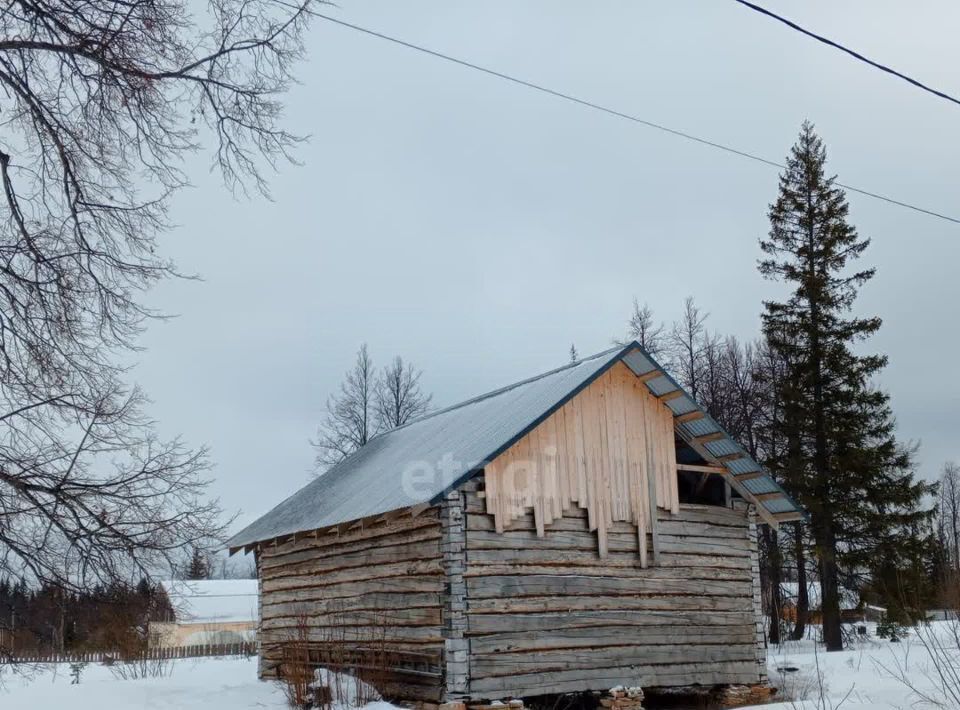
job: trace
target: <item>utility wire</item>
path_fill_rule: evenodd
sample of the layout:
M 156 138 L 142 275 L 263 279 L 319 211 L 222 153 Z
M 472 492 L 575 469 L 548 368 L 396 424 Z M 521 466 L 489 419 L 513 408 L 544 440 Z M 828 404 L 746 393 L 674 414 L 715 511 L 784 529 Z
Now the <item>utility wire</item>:
M 734 0 L 735 2 L 778 21 L 799 32 L 818 41 L 841 51 L 873 67 L 903 80 L 916 87 L 960 106 L 960 100 L 946 93 L 926 85 L 911 77 L 871 59 L 839 43 L 817 34 L 767 9 L 746 0 Z
M 416 51 L 558 98 L 691 141 L 779 169 L 787 168 L 783 163 L 765 158 L 759 155 L 716 142 L 633 115 L 629 114 L 507 74 L 464 60 L 320 13 L 315 13 L 316 16 L 333 23 L 388 42 Z M 850 191 L 953 223 L 960 224 L 960 219 L 847 184 L 837 182 L 836 185 Z

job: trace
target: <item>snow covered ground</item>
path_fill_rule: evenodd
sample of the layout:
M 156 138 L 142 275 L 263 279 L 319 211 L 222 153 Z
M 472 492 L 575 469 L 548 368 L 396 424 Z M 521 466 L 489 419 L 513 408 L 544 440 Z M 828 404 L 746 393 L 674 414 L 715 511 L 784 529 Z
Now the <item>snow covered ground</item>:
M 257 680 L 257 659 L 237 657 L 187 659 L 172 661 L 167 664 L 164 677 L 127 680 L 119 679 L 111 669 L 99 664 L 89 664 L 82 673 L 79 684 L 71 685 L 70 664 L 48 665 L 38 669 L 29 678 L 7 672 L 0 674 L 0 707 L 4 710 L 24 710 L 63 708 L 74 710 L 290 710 L 283 691 L 278 684 Z M 400 710 L 387 702 L 375 702 L 365 706 L 364 710 Z
M 287 708 L 284 694 L 277 684 L 257 681 L 255 658 L 206 659 L 172 661 L 165 677 L 130 680 L 119 680 L 109 668 L 92 663 L 83 670 L 79 685 L 71 685 L 70 665 L 47 666 L 28 679 L 4 673 L 0 676 L 0 709 L 13 710 L 40 708 L 70 708 L 74 710 L 242 710 L 250 708 L 280 710 Z M 813 641 L 789 643 L 769 655 L 770 678 L 793 700 L 762 706 L 764 710 L 873 710 L 904 710 L 921 707 L 935 707 L 893 676 L 903 671 L 920 692 L 937 698 L 937 675 L 929 654 L 915 634 L 898 644 L 874 638 L 860 641 L 853 650 L 829 654 L 816 650 Z M 950 622 L 936 622 L 929 628 L 948 646 L 955 668 L 960 668 L 960 654 L 950 633 Z M 367 705 L 365 710 L 395 710 L 390 704 L 381 702 Z M 947 700 L 940 708 L 957 708 Z
M 934 622 L 918 632 L 912 630 L 907 638 L 897 644 L 875 637 L 875 625 L 867 625 L 871 636 L 857 641 L 853 648 L 842 652 L 826 653 L 822 647 L 817 648 L 812 640 L 789 642 L 778 648 L 771 648 L 768 663 L 771 683 L 781 689 L 781 695 L 793 700 L 760 706 L 765 710 L 903 710 L 915 708 L 943 708 L 947 710 L 960 708 L 948 692 L 944 692 L 940 675 L 923 640 L 936 644 L 937 655 L 952 665 L 954 677 L 960 682 L 960 651 L 957 647 L 954 622 Z M 912 690 L 903 679 L 913 686 Z
M 155 710 L 239 710 L 249 708 L 277 710 L 287 707 L 283 692 L 274 684 L 259 682 L 256 677 L 256 659 L 238 657 L 222 659 L 209 658 L 172 661 L 166 677 L 129 680 L 118 679 L 108 667 L 92 663 L 83 671 L 78 685 L 71 685 L 70 667 L 67 663 L 43 667 L 29 679 L 6 673 L 0 679 L 0 708 L 7 710 L 26 710 L 36 708 L 70 708 L 74 710 L 121 710 L 140 708 Z

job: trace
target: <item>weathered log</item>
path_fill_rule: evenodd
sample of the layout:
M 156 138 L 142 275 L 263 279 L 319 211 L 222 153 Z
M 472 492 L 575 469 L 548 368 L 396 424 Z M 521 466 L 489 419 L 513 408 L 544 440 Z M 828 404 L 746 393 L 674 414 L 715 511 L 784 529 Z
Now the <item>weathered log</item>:
M 313 588 L 331 586 L 339 583 L 390 578 L 392 577 L 403 578 L 420 575 L 433 575 L 442 576 L 443 572 L 439 558 L 428 560 L 383 564 L 357 569 L 341 570 L 321 575 L 302 574 L 286 577 L 264 576 L 263 581 L 263 592 L 268 593 L 282 589 Z
M 265 579 L 274 579 L 302 575 L 328 575 L 333 572 L 369 567 L 390 563 L 413 562 L 436 560 L 440 553 L 439 539 L 420 542 L 415 542 L 378 549 L 349 552 L 340 555 L 311 559 L 307 559 L 283 565 L 271 564 L 264 566 L 263 573 Z
M 416 517 L 405 516 L 385 522 L 343 530 L 339 532 L 331 530 L 299 533 L 295 538 L 280 544 L 266 543 L 260 546 L 261 553 L 267 556 L 282 555 L 308 549 L 327 547 L 339 548 L 343 545 L 356 541 L 378 538 L 389 538 L 400 532 L 426 527 L 439 527 L 438 508 L 430 508 Z
M 288 605 L 273 606 L 266 608 L 260 625 L 264 629 L 290 625 L 302 616 L 315 626 L 332 626 L 339 625 L 345 627 L 379 625 L 389 629 L 401 626 L 439 624 L 441 620 L 441 611 L 439 606 L 427 607 L 406 607 L 400 608 L 344 611 L 338 610 L 317 612 L 314 603 L 300 603 Z
M 755 640 L 753 630 L 744 625 L 724 626 L 700 626 L 677 624 L 663 624 L 642 626 L 614 625 L 595 626 L 584 628 L 551 628 L 549 634 L 536 634 L 520 631 L 471 637 L 470 652 L 478 656 L 484 654 L 518 651 L 539 651 L 561 649 L 603 648 L 611 645 L 624 646 L 628 645 L 643 648 L 664 645 L 679 647 L 689 644 L 721 643 L 734 645 L 753 644 Z
M 750 664 L 755 662 L 753 643 L 729 644 L 702 644 L 686 643 L 681 645 L 625 646 L 601 645 L 587 653 L 579 649 L 541 650 L 534 652 L 508 652 L 485 654 L 474 654 L 470 664 L 471 678 L 475 680 L 488 677 L 521 675 L 534 670 L 543 673 L 566 671 L 582 672 L 593 669 L 602 671 L 613 666 L 648 666 L 669 665 L 676 667 L 689 664 L 740 663 Z M 616 639 L 606 638 L 606 644 L 612 643 Z
M 737 515 L 729 516 L 724 515 L 713 521 L 701 511 L 686 511 L 682 509 L 677 516 L 662 515 L 658 517 L 659 529 L 666 534 L 707 536 L 713 538 L 723 538 L 748 539 L 748 532 L 746 518 Z M 564 517 L 553 521 L 547 528 L 548 531 L 573 532 L 589 532 L 585 516 L 568 517 L 568 512 L 564 512 Z M 495 532 L 495 522 L 492 516 L 478 513 L 467 515 L 466 527 L 468 531 L 478 531 Z M 512 531 L 535 531 L 535 523 L 533 515 L 529 514 L 513 519 L 508 529 Z M 609 533 L 636 534 L 634 525 L 621 522 L 615 522 L 610 524 Z
M 382 641 L 383 637 L 380 626 L 376 624 L 363 625 L 357 624 L 349 627 L 313 625 L 305 634 L 305 640 L 313 642 L 350 641 L 361 641 L 369 644 Z M 397 625 L 389 629 L 387 640 L 392 644 L 431 642 L 437 645 L 443 641 L 439 626 L 407 626 Z M 263 628 L 261 633 L 263 642 L 288 643 L 299 639 L 298 635 L 299 631 L 294 621 L 288 625 L 272 624 Z
M 671 626 L 678 628 L 698 628 L 739 626 L 752 629 L 753 616 L 750 611 L 739 609 L 733 611 L 681 610 L 677 609 L 661 610 L 643 610 L 642 614 L 634 610 L 615 609 L 611 610 L 591 608 L 582 610 L 552 610 L 543 612 L 471 614 L 469 631 L 470 637 L 505 632 L 535 634 L 539 632 L 608 626 L 626 627 Z
M 532 613 L 554 611 L 607 610 L 662 611 L 735 611 L 744 609 L 746 597 L 713 597 L 679 596 L 656 597 L 619 596 L 552 596 L 526 597 L 518 599 L 493 598 L 483 599 L 468 599 L 468 610 L 471 615 L 471 628 L 473 614 L 484 613 L 512 614 L 517 613 Z
M 684 579 L 703 579 L 747 582 L 751 581 L 750 571 L 746 566 L 734 567 L 670 567 L 664 566 L 642 569 L 637 566 L 635 560 L 629 565 L 620 566 L 619 560 L 614 560 L 609 557 L 604 560 L 594 559 L 567 559 L 561 562 L 545 560 L 540 554 L 524 555 L 521 561 L 513 563 L 504 563 L 497 557 L 477 564 L 478 553 L 473 553 L 465 577 L 477 577 L 499 575 L 533 575 L 574 574 L 597 576 L 607 576 L 653 580 Z
M 415 592 L 399 591 L 387 584 L 388 591 L 380 591 L 361 593 L 353 593 L 345 597 L 333 598 L 324 595 L 314 596 L 297 591 L 291 592 L 275 592 L 267 596 L 262 607 L 261 618 L 277 615 L 276 608 L 282 608 L 284 613 L 297 613 L 299 605 L 313 614 L 329 614 L 348 611 L 371 611 L 389 609 L 435 607 L 439 608 L 441 585 L 434 584 L 436 591 L 426 592 Z
M 415 544 L 423 545 L 422 550 L 428 554 L 435 554 L 433 548 L 439 548 L 440 540 L 440 531 L 438 525 L 431 526 L 396 534 L 387 538 L 371 538 L 345 544 L 341 547 L 330 546 L 302 549 L 286 554 L 270 554 L 264 560 L 264 570 L 291 568 L 303 563 L 336 564 L 342 558 L 349 560 L 351 555 L 370 554 L 371 558 L 382 557 L 404 553 L 404 549 Z M 351 566 L 348 561 L 343 566 Z
M 490 598 L 513 602 L 521 597 L 542 596 L 581 596 L 598 597 L 608 595 L 624 595 L 628 596 L 655 595 L 660 596 L 683 595 L 744 597 L 752 600 L 752 585 L 745 582 L 720 581 L 707 579 L 648 579 L 636 577 L 588 575 L 570 572 L 550 575 L 528 575 L 472 577 L 467 580 L 467 594 L 470 604 Z
M 617 685 L 647 687 L 689 685 L 700 684 L 705 685 L 755 682 L 756 672 L 747 661 L 731 663 L 693 664 L 658 666 L 641 665 L 622 667 L 611 667 L 598 672 L 592 669 L 521 674 L 503 677 L 478 678 L 471 681 L 470 692 L 477 696 L 490 698 L 535 696 L 547 693 L 565 693 L 613 687 Z

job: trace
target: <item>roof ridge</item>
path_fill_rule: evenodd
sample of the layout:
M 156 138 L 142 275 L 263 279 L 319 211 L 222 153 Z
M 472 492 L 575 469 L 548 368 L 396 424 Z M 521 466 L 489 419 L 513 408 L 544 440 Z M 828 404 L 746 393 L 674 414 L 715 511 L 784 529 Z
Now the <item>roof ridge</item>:
M 426 413 L 397 427 L 377 435 L 383 436 L 426 420 L 487 399 L 507 392 L 516 388 L 536 381 L 582 364 L 622 350 L 625 346 L 616 345 L 603 351 L 584 357 L 548 371 L 539 374 L 473 397 L 435 411 Z
M 624 362 L 636 374 L 643 374 L 649 391 L 657 397 L 666 385 L 658 383 L 660 376 L 668 381 L 667 391 L 679 390 L 687 399 L 673 398 L 664 405 L 674 413 L 674 427 L 688 443 L 697 438 L 690 422 L 676 424 L 677 403 L 685 413 L 690 405 L 703 412 L 712 432 L 721 432 L 727 449 L 732 445 L 742 453 L 750 472 L 759 471 L 763 479 L 760 492 L 781 488 L 733 438 L 701 407 L 638 342 L 634 340 L 431 412 L 390 431 L 399 433 L 393 440 L 385 432 L 369 440 L 367 444 L 288 497 L 233 536 L 227 544 L 232 552 L 260 541 L 281 538 L 299 530 L 317 529 L 421 503 L 435 503 L 446 493 L 477 472 L 476 465 L 496 457 L 618 362 Z M 403 469 L 409 463 L 428 463 L 430 474 L 423 479 L 428 488 L 407 486 Z M 759 504 L 772 516 L 801 510 L 785 493 L 782 502 Z M 705 444 L 701 453 L 710 459 L 728 452 Z M 746 481 L 737 489 L 749 496 L 758 487 Z M 452 455 L 456 466 L 432 466 Z M 519 393 L 493 401 L 517 388 L 524 388 Z M 723 465 L 734 475 L 733 463 Z M 503 399 L 510 400 L 511 407 L 503 407 Z M 651 366 L 660 374 L 653 378 Z M 461 411 L 451 417 L 439 416 Z M 411 429 L 418 422 L 424 426 Z

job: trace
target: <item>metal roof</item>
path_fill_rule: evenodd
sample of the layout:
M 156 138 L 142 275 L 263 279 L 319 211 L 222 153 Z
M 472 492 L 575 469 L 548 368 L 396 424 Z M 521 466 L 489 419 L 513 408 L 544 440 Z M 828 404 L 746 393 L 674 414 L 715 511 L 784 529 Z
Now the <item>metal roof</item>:
M 680 390 L 681 394 L 663 402 L 676 416 L 703 411 L 637 342 L 581 359 L 582 360 L 427 415 L 378 436 L 232 537 L 227 544 L 231 551 L 260 542 L 327 527 L 417 505 L 437 502 L 444 494 L 472 476 L 617 362 L 622 361 L 639 376 L 660 370 L 661 375 L 645 380 L 649 390 L 657 396 Z M 769 523 L 803 511 L 705 412 L 702 418 L 676 424 L 676 433 L 709 462 L 731 455 L 722 465 L 733 475 L 732 485 L 745 497 L 771 493 L 758 501 Z M 736 474 L 748 474 L 748 480 L 736 481 Z

